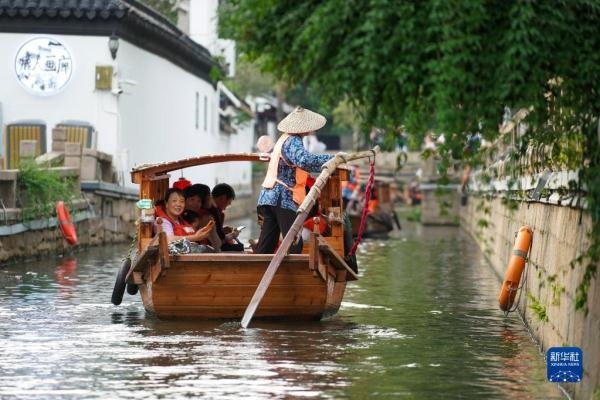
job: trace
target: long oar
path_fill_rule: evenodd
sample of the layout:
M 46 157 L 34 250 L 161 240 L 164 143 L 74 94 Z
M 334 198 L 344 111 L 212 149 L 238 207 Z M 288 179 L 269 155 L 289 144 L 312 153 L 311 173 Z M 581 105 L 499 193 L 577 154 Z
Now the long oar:
M 250 322 L 256 310 L 271 282 L 277 270 L 314 204 L 319 197 L 321 190 L 331 175 L 340 164 L 357 159 L 375 156 L 380 151 L 377 145 L 373 150 L 349 154 L 339 153 L 323 165 L 322 170 L 306 197 L 298 209 L 296 219 L 277 250 L 261 280 L 245 312 L 241 323 L 242 327 L 246 328 Z

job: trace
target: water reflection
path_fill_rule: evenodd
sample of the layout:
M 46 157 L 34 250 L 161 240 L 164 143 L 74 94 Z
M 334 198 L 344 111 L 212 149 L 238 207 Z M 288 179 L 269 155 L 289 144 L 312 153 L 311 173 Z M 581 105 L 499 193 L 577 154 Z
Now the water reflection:
M 127 248 L 122 246 L 93 249 L 76 257 L 1 267 L 0 272 L 0 397 L 43 398 L 182 398 L 193 397 L 213 399 L 331 398 L 403 397 L 424 399 L 451 398 L 561 398 L 552 385 L 546 383 L 542 357 L 518 319 L 505 319 L 497 309 L 495 297 L 499 284 L 491 269 L 485 265 L 474 244 L 457 230 L 424 228 L 403 222 L 403 232 L 388 242 L 368 241 L 360 248 L 361 280 L 351 283 L 338 316 L 326 321 L 306 323 L 256 322 L 252 329 L 242 330 L 238 322 L 214 321 L 162 321 L 146 316 L 139 297 L 126 295 L 121 306 L 115 307 L 109 301 L 116 273 Z M 245 233 L 252 238 L 252 228 Z M 239 223 L 251 226 L 250 220 Z

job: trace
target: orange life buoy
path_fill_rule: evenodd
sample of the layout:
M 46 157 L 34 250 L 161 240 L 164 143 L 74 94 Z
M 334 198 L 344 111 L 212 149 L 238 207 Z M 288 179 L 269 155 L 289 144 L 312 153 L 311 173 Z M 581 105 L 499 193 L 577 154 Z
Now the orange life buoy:
M 60 229 L 66 241 L 71 245 L 77 244 L 77 237 L 74 225 L 73 225 L 70 214 L 63 201 L 58 201 L 56 205 L 56 211 L 58 223 Z
M 500 309 L 504 311 L 509 311 L 513 304 L 527 258 L 528 253 L 531 245 L 533 230 L 528 226 L 524 226 L 519 229 L 515 242 L 502 287 L 498 298 Z

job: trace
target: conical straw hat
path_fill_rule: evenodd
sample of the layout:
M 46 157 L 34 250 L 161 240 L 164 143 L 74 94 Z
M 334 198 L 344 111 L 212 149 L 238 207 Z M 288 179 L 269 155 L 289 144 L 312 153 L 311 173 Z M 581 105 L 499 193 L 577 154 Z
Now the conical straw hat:
M 290 114 L 280 121 L 277 127 L 280 132 L 291 134 L 296 134 L 312 132 L 322 128 L 326 123 L 326 118 L 319 114 L 301 107 L 297 107 Z

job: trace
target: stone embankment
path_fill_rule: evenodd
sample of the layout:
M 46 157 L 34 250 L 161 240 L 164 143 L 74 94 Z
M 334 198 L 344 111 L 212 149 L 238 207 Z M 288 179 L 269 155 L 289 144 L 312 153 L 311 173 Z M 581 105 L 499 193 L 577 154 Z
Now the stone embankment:
M 130 241 L 135 231 L 137 191 L 116 184 L 116 178 L 112 165 L 112 156 L 93 149 L 82 149 L 81 143 L 67 141 L 67 132 L 61 128 L 54 128 L 53 133 L 53 151 L 38 157 L 35 161 L 43 169 L 52 170 L 64 179 L 71 179 L 75 185 L 74 199 L 67 202 L 79 242 L 72 248 L 64 241 L 55 217 L 34 219 L 24 218 L 22 206 L 28 194 L 20 189 L 18 182 L 19 170 L 0 170 L 0 264 L 43 257 L 50 254 L 60 254 L 91 246 L 119 242 Z M 32 159 L 35 154 L 36 140 L 20 140 L 19 156 L 21 160 L 28 158 Z
M 550 347 L 575 346 L 582 348 L 584 375 L 580 383 L 564 384 L 564 388 L 576 399 L 599 399 L 600 392 L 600 274 L 596 273 L 590 280 L 584 307 L 576 308 L 577 293 L 583 281 L 587 264 L 572 263 L 575 259 L 587 251 L 592 222 L 589 212 L 584 209 L 584 200 L 567 190 L 577 178 L 577 171 L 551 171 L 544 166 L 521 169 L 529 175 L 516 177 L 505 175 L 505 171 L 515 170 L 504 164 L 512 162 L 508 158 L 491 163 L 486 169 L 475 172 L 471 177 L 468 201 L 460 207 L 461 227 L 471 233 L 499 277 L 499 289 L 512 253 L 516 233 L 521 226 L 526 225 L 533 229 L 532 244 L 527 267 L 521 280 L 522 289 L 518 304 L 518 311 L 545 353 Z

